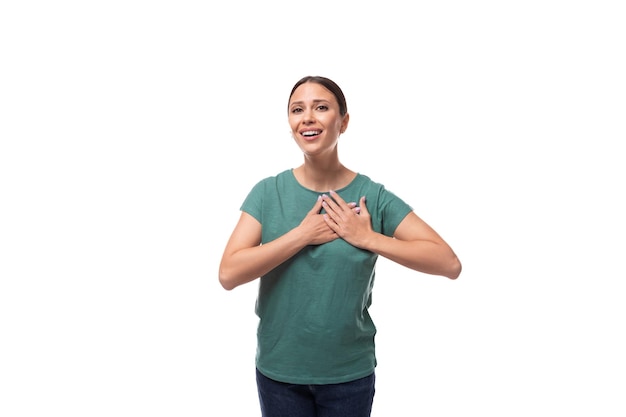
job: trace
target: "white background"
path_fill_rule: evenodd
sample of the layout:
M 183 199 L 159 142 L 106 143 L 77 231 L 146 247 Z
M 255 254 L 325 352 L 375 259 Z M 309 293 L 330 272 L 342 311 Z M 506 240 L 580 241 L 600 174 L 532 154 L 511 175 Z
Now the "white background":
M 465 267 L 458 281 L 418 274 L 380 259 L 372 309 L 378 329 L 378 380 L 373 416 L 614 416 L 626 415 L 624 268 L 624 151 L 626 103 L 625 15 L 613 1 L 262 2 L 144 1 L 12 1 L 0 5 L 0 393 L 1 416 L 259 416 L 254 378 L 255 282 L 228 292 L 219 287 L 217 273 L 220 254 L 237 219 L 242 200 L 256 180 L 302 163 L 288 132 L 286 108 L 290 87 L 303 75 L 325 75 L 340 83 L 347 97 L 352 122 L 339 147 L 343 162 L 400 195 L 455 248 Z

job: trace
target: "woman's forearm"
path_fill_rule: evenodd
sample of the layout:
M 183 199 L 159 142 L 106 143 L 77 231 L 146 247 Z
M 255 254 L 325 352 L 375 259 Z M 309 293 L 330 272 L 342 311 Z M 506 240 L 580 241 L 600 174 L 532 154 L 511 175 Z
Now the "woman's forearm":
M 425 240 L 420 240 L 406 241 L 387 236 L 374 232 L 369 240 L 365 249 L 369 250 L 406 267 L 423 273 L 444 276 L 454 280 L 460 275 L 462 267 L 458 258 L 449 246 L 444 242 L 437 242 Z
M 270 271 L 290 258 L 306 246 L 306 242 L 296 228 L 277 239 L 271 242 L 257 246 L 240 249 L 223 257 L 219 270 L 219 280 L 223 287 L 228 290 L 232 290 L 238 286 L 254 280 Z

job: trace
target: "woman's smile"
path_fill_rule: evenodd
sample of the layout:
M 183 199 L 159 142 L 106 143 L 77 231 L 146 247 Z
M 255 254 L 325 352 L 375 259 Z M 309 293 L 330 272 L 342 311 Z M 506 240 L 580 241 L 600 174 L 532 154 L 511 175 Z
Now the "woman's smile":
M 312 140 L 317 139 L 322 132 L 321 130 L 303 130 L 305 131 L 301 131 L 300 133 L 304 138 L 306 140 Z

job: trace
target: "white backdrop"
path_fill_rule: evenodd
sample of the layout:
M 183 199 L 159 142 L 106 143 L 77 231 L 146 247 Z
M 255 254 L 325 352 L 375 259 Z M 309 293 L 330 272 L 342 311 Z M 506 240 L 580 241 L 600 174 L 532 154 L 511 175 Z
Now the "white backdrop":
M 0 6 L 0 337 L 0 414 L 4 416 L 259 416 L 254 379 L 255 282 L 228 292 L 218 286 L 217 271 L 222 250 L 238 216 L 241 202 L 255 181 L 301 163 L 301 157 L 288 132 L 286 105 L 291 86 L 303 75 L 325 75 L 340 83 L 347 97 L 352 124 L 341 140 L 340 153 L 346 166 L 372 177 L 402 197 L 453 246 L 465 268 L 458 281 L 418 274 L 380 259 L 371 313 L 378 327 L 378 381 L 373 416 L 552 416 L 556 415 L 617 416 L 625 415 L 624 269 L 624 151 L 626 103 L 625 18 L 616 1 L 434 2 L 264 2 L 138 1 L 79 2 L 7 1 Z

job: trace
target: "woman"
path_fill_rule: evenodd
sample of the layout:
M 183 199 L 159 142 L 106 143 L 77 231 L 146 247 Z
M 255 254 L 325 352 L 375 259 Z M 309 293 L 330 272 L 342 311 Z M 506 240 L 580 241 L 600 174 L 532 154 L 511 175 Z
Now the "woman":
M 448 244 L 401 199 L 364 175 L 348 169 L 340 161 L 338 153 L 339 136 L 348 128 L 349 118 L 345 97 L 337 84 L 326 77 L 306 76 L 294 85 L 288 100 L 288 120 L 295 140 L 304 155 L 304 164 L 257 182 L 242 204 L 240 218 L 225 248 L 219 270 L 219 281 L 227 291 L 260 277 L 256 311 L 259 318 L 256 362 L 257 384 L 262 415 L 266 417 L 293 416 L 370 417 L 374 394 L 376 359 L 374 345 L 375 327 L 368 312 L 378 256 L 382 256 L 416 271 L 456 279 L 461 271 L 460 261 Z

